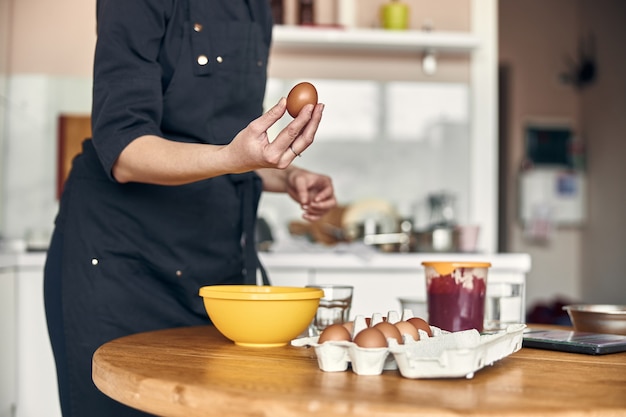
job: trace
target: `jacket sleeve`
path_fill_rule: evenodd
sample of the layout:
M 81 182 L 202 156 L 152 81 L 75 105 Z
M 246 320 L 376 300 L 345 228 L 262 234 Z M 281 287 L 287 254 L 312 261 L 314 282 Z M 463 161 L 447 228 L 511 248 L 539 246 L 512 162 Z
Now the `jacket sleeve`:
M 110 170 L 124 148 L 137 137 L 148 134 L 162 136 L 160 125 L 162 117 L 162 93 L 161 78 L 162 70 L 159 61 L 160 49 L 175 0 L 97 0 L 97 40 L 94 61 L 94 73 L 92 119 L 93 142 L 102 165 L 110 179 L 114 180 Z

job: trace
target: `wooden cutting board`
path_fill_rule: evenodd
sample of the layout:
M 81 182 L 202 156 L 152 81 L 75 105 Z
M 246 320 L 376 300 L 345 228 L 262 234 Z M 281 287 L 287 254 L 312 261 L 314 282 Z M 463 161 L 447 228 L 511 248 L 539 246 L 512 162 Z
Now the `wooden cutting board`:
M 57 171 L 57 198 L 60 198 L 64 184 L 71 168 L 72 161 L 76 155 L 81 152 L 83 141 L 91 137 L 91 122 L 90 115 L 72 114 L 60 114 L 58 121 L 58 138 Z

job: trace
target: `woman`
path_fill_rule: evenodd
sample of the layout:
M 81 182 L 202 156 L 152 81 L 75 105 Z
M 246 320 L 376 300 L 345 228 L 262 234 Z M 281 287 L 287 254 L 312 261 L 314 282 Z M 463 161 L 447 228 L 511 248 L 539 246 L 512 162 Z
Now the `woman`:
M 268 0 L 97 0 L 98 39 L 95 53 L 92 119 L 93 137 L 85 142 L 66 183 L 45 270 L 45 297 L 49 331 L 56 362 L 62 410 L 65 417 L 130 416 L 145 415 L 106 398 L 91 382 L 91 356 L 106 341 L 132 333 L 170 327 L 203 324 L 209 322 L 197 292 L 202 285 L 254 283 L 259 266 L 253 242 L 256 212 L 261 190 L 287 193 L 302 207 L 305 220 L 316 220 L 336 204 L 331 179 L 290 165 L 312 143 L 322 115 L 323 105 L 309 105 L 270 142 L 266 131 L 285 114 L 285 98 L 262 115 L 268 53 L 271 40 L 271 18 Z

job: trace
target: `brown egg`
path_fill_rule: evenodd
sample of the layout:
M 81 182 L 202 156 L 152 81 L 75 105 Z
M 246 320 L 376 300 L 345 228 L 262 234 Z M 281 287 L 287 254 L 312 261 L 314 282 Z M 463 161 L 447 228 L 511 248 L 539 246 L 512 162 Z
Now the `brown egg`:
M 377 329 L 383 333 L 386 339 L 391 338 L 395 339 L 399 344 L 403 343 L 402 335 L 401 334 L 397 327 L 390 323 L 385 321 L 383 321 L 376 324 L 373 328 Z
M 350 322 L 346 322 L 342 323 L 342 327 L 343 326 L 348 330 L 350 334 L 352 334 L 354 330 L 354 322 L 352 321 L 348 321 Z
M 408 319 L 407 322 L 411 323 L 416 329 L 425 331 L 428 335 L 428 336 L 432 336 L 432 331 L 429 326 L 427 322 L 423 319 L 418 317 L 415 317 Z
M 341 324 L 333 324 L 325 328 L 321 333 L 318 339 L 318 345 L 328 341 L 351 341 L 351 333 Z
M 406 321 L 399 321 L 393 325 L 397 328 L 401 335 L 408 335 L 415 340 L 419 340 L 419 335 L 418 331 L 416 327 L 410 323 Z
M 318 100 L 318 94 L 316 88 L 311 83 L 305 82 L 301 82 L 292 88 L 287 97 L 287 110 L 290 115 L 295 118 L 306 104 L 317 104 Z
M 358 346 L 364 348 L 380 348 L 387 347 L 387 342 L 383 333 L 378 329 L 374 327 L 368 327 L 359 332 L 354 338 L 354 343 Z

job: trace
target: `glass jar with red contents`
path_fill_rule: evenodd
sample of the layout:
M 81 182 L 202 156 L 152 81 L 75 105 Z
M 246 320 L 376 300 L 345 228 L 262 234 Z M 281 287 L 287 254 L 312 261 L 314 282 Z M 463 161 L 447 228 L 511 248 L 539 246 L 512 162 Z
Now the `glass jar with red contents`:
M 421 262 L 425 269 L 427 290 L 428 320 L 429 324 L 451 332 L 473 329 L 483 332 L 483 328 L 488 269 L 492 265 L 487 262 Z

